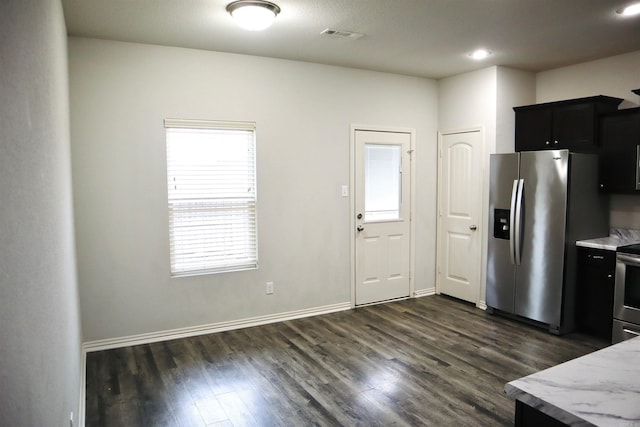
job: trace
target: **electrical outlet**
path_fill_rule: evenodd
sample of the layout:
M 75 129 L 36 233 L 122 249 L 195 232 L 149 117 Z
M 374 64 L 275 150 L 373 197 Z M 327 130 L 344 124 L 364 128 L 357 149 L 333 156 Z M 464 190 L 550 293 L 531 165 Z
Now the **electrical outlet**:
M 273 294 L 274 292 L 274 282 L 266 282 L 266 294 Z
M 341 188 L 341 196 L 344 197 L 348 197 L 349 195 L 349 189 L 348 185 L 342 185 Z

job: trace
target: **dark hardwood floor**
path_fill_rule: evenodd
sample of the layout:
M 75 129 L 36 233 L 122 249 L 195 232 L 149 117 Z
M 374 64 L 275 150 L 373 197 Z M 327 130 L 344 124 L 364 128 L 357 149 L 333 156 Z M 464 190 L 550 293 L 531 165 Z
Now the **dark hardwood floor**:
M 399 425 L 422 426 L 512 426 L 514 403 L 504 395 L 503 388 L 507 382 L 604 347 L 608 344 L 579 334 L 557 337 L 539 329 L 486 313 L 470 305 L 441 296 L 430 296 L 263 326 L 164 342 L 96 352 L 87 354 L 86 426 L 348 426 Z

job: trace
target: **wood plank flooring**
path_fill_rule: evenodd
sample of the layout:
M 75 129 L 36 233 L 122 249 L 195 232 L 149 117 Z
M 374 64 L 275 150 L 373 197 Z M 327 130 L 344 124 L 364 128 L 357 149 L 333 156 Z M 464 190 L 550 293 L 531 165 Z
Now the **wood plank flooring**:
M 556 337 L 542 330 L 487 313 L 470 305 L 441 296 L 430 296 L 252 328 L 91 353 L 87 354 L 86 426 L 380 426 L 508 426 L 513 424 L 514 403 L 503 394 L 503 386 L 507 382 L 604 347 L 607 343 L 578 334 Z

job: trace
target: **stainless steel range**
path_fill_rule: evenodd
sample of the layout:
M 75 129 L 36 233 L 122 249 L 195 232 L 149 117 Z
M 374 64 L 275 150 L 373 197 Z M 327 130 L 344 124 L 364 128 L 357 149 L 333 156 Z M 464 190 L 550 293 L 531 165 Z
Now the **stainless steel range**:
M 640 244 L 618 247 L 616 257 L 616 270 L 614 300 L 613 321 L 612 340 L 614 344 L 640 335 Z

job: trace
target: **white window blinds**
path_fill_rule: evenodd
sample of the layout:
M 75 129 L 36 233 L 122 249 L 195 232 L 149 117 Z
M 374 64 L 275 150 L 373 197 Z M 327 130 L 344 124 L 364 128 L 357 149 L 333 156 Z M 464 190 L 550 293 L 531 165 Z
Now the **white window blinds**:
M 255 155 L 255 123 L 165 119 L 167 155 L 168 198 L 171 270 L 173 276 L 190 275 L 257 268 L 256 172 Z

